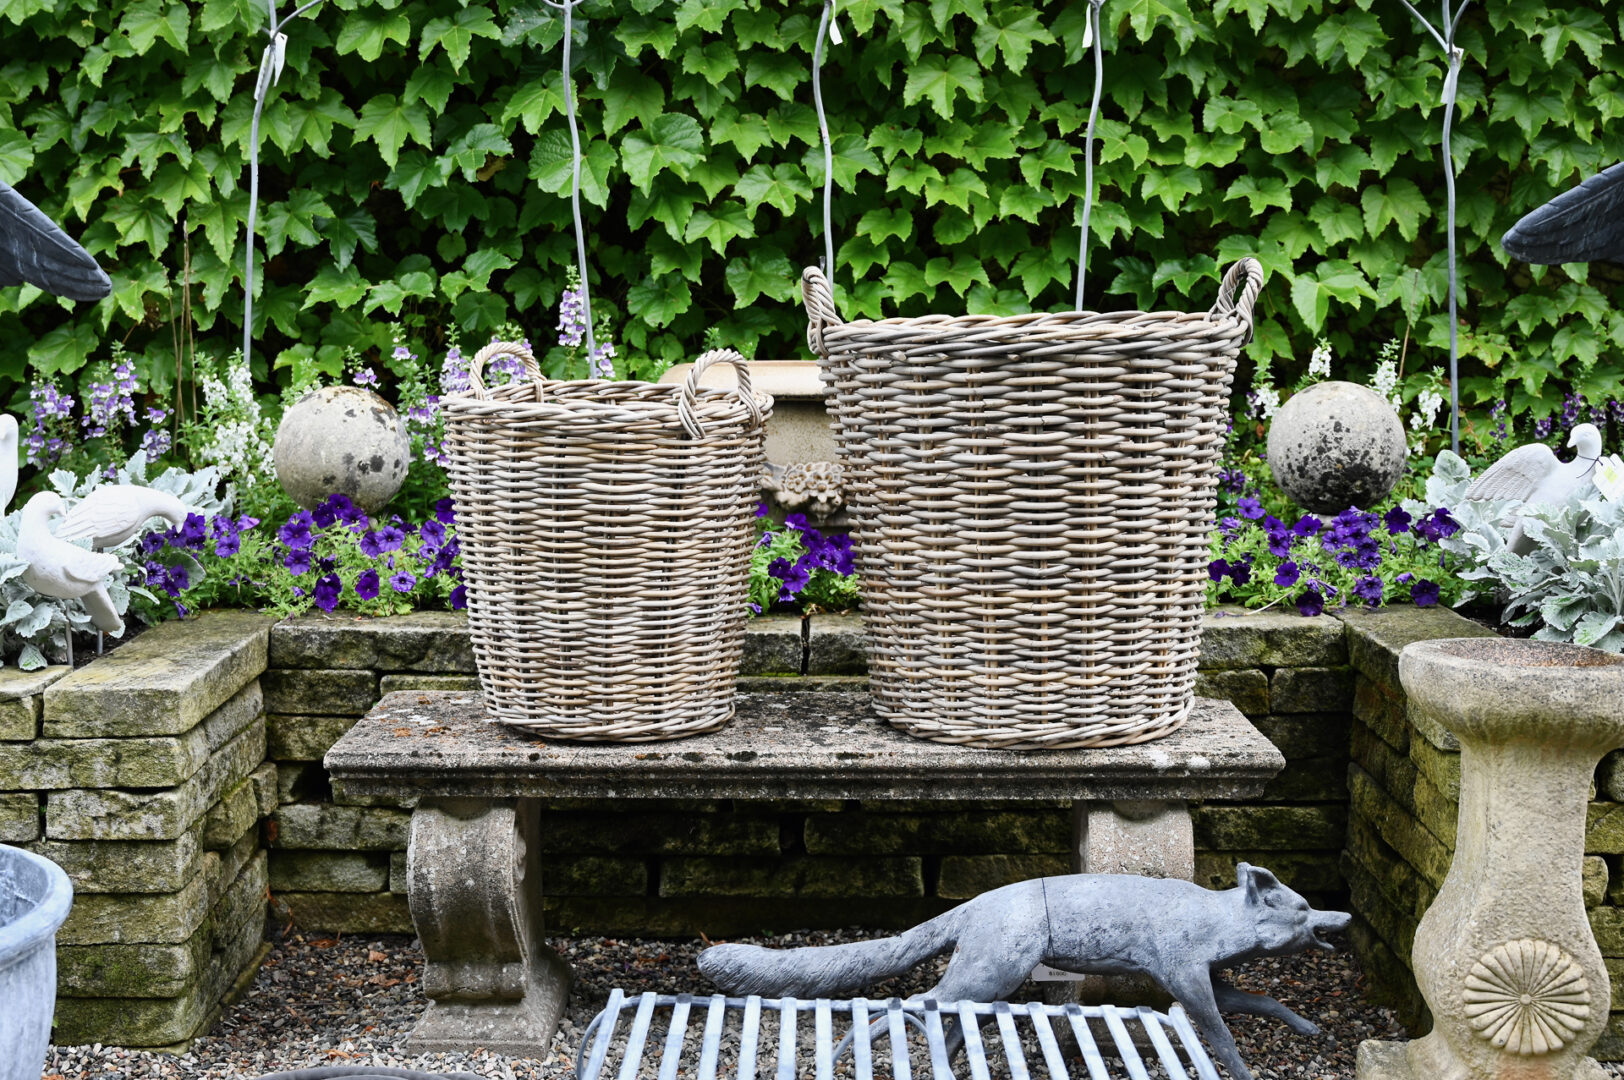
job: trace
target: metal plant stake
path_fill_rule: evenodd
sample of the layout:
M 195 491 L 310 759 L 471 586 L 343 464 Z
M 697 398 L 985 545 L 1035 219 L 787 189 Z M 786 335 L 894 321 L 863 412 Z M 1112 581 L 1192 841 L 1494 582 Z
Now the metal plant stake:
M 829 279 L 832 291 L 834 283 L 834 262 L 831 217 L 832 177 L 832 146 L 821 91 L 821 65 L 826 34 L 836 45 L 842 42 L 838 27 L 834 22 L 835 0 L 824 0 L 815 46 L 812 84 L 817 118 L 824 155 L 825 174 L 823 192 L 823 225 L 825 253 L 822 268 Z
M 271 86 L 278 84 L 284 65 L 287 40 L 283 27 L 322 1 L 309 0 L 284 19 L 278 19 L 275 0 L 267 0 L 270 21 L 266 31 L 270 40 L 264 50 L 254 93 L 255 105 L 252 116 L 249 148 L 250 158 L 250 202 L 246 224 L 247 236 L 245 259 L 245 306 L 243 324 L 243 355 L 245 364 L 251 358 L 253 276 L 259 182 L 258 163 L 259 128 L 262 111 Z
M 543 0 L 548 6 L 563 12 L 564 20 L 562 79 L 572 146 L 572 189 L 571 196 L 577 251 L 581 301 L 587 347 L 589 375 L 594 378 L 598 377 L 596 350 L 590 302 L 584 234 L 580 205 L 581 153 L 571 75 L 570 76 L 574 9 L 582 0 Z
M 1438 43 L 1446 58 L 1447 66 L 1441 100 L 1444 107 L 1442 142 L 1446 186 L 1450 401 L 1451 407 L 1451 445 L 1454 452 L 1459 453 L 1459 407 L 1457 321 L 1457 277 L 1455 231 L 1456 208 L 1455 189 L 1455 169 L 1451 149 L 1451 131 L 1463 51 L 1455 45 L 1455 33 L 1463 13 L 1470 0 L 1462 0 L 1451 16 L 1450 0 L 1441 0 L 1444 28 L 1442 34 L 1407 0 L 1400 0 Z
M 1093 145 L 1103 79 L 1102 63 L 1103 59 L 1100 29 L 1100 12 L 1104 0 L 1089 0 L 1084 41 L 1084 49 L 1092 45 L 1094 61 L 1094 88 L 1085 135 L 1085 190 L 1081 229 L 1076 295 L 1076 310 L 1083 310 L 1090 218 L 1094 193 L 1093 170 Z

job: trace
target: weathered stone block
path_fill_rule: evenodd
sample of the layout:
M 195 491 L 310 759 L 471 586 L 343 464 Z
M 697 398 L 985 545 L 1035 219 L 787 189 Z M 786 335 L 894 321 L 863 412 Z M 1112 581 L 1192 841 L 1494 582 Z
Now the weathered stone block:
M 809 815 L 804 824 L 805 850 L 812 855 L 860 854 L 961 854 L 1069 853 L 1071 842 L 1070 815 L 1065 811 L 1026 813 L 1012 811 L 999 813 L 887 814 L 846 813 Z
M 278 776 L 277 767 L 273 762 L 266 761 L 250 774 L 250 780 L 253 784 L 260 817 L 267 817 L 274 812 L 279 804 L 277 793 Z
M 51 666 L 32 672 L 26 672 L 14 667 L 0 668 L 0 741 L 32 740 L 38 736 L 39 721 L 42 714 L 42 695 L 47 687 L 68 673 L 67 666 Z M 0 770 L 0 776 L 5 776 L 4 770 Z
M 1456 844 L 1459 810 L 1457 798 L 1447 796 L 1436 787 L 1425 773 L 1418 773 L 1413 790 L 1413 812 L 1420 823 L 1452 852 Z
M 1351 732 L 1350 741 L 1352 762 L 1367 772 L 1381 790 L 1407 810 L 1414 814 L 1414 790 L 1419 771 L 1417 765 L 1408 755 L 1395 750 L 1391 745 L 1362 723 L 1355 722 Z
M 409 891 L 409 879 L 407 875 L 407 851 L 395 851 L 390 853 L 389 860 L 389 891 L 406 895 Z M 544 868 L 543 875 L 543 887 L 546 887 L 548 874 Z
M 1228 607 L 1207 613 L 1203 625 L 1200 666 L 1209 670 L 1242 668 L 1334 666 L 1347 663 L 1347 655 L 1341 626 L 1326 618 L 1309 618 L 1278 612 L 1252 613 L 1239 608 Z
M 15 844 L 30 842 L 40 836 L 41 824 L 39 796 L 31 792 L 0 794 L 0 842 Z
M 297 715 L 270 713 L 267 718 L 268 754 L 277 762 L 303 761 L 320 762 L 327 751 L 360 717 L 356 715 Z
M 1344 853 L 1368 873 L 1390 905 L 1411 920 L 1419 920 L 1437 894 L 1438 886 L 1427 880 L 1396 851 L 1382 839 L 1370 823 L 1356 815 L 1350 821 L 1348 846 Z
M 1249 717 L 1261 717 L 1270 712 L 1269 683 L 1267 676 L 1261 670 L 1249 668 L 1201 670 L 1197 672 L 1194 693 L 1198 696 L 1228 700 Z
M 803 637 L 802 622 L 799 616 L 773 615 L 753 618 L 746 625 L 740 674 L 745 675 L 802 675 L 805 663 L 806 642 Z
M 1624 908 L 1605 906 L 1599 906 L 1588 910 L 1589 920 L 1599 948 L 1604 956 L 1624 958 Z
M 1596 908 L 1605 901 L 1609 882 L 1609 871 L 1605 860 L 1598 856 L 1586 856 L 1583 863 L 1583 893 L 1586 908 Z
M 1193 808 L 1196 845 L 1199 850 L 1298 851 L 1325 848 L 1341 849 L 1346 831 L 1346 809 L 1340 805 L 1248 806 L 1205 805 Z
M 374 618 L 314 614 L 279 622 L 270 633 L 269 666 L 276 668 L 367 669 L 384 672 L 421 672 L 474 674 L 476 670 L 464 612 L 416 612 L 408 615 Z
M 1598 767 L 1595 780 L 1598 796 L 1602 799 L 1624 803 L 1624 750 L 1615 750 L 1604 756 Z
M 276 763 L 276 797 L 278 806 L 296 803 L 331 802 L 333 794 L 329 780 L 324 768 L 319 762 L 288 762 Z
M 720 897 L 674 898 L 648 896 L 640 897 L 549 897 L 544 900 L 545 921 L 550 933 L 580 936 L 591 934 L 623 938 L 697 938 L 701 932 L 716 939 L 760 934 L 765 930 L 801 928 L 827 929 L 860 926 L 879 932 L 904 930 L 942 913 L 957 902 L 933 896 L 905 897 L 842 898 L 837 904 L 818 898 L 792 898 Z
M 1345 855 L 1342 861 L 1343 875 L 1348 884 L 1351 907 L 1370 924 L 1380 938 L 1397 954 L 1406 957 L 1412 954 L 1415 931 L 1420 919 L 1394 906 L 1382 892 L 1373 876 L 1366 870 Z
M 1624 854 L 1624 804 L 1608 802 L 1592 802 L 1588 806 L 1585 851 L 1591 854 Z
M 243 871 L 252 867 L 255 862 L 266 862 L 265 853 L 260 844 L 260 836 L 257 828 L 251 828 L 228 848 L 218 853 L 218 864 L 210 883 L 210 900 L 211 908 L 217 909 L 222 900 L 232 888 L 240 887 Z M 267 872 L 262 868 L 259 875 L 262 880 L 258 895 L 262 898 L 264 893 L 263 880 L 267 878 Z
M 265 760 L 265 729 L 262 716 L 209 758 L 206 764 L 178 787 L 150 793 L 109 790 L 74 790 L 51 792 L 47 797 L 46 834 L 53 839 L 175 839 L 208 811 L 224 791 L 240 782 Z
M 45 690 L 42 734 L 49 738 L 131 737 L 180 734 L 190 730 L 254 680 L 264 668 L 270 619 L 250 612 L 220 611 L 154 627 L 113 652 L 59 679 Z
M 815 676 L 864 675 L 868 670 L 868 639 L 861 616 L 854 614 L 819 614 L 809 616 L 809 635 L 807 643 L 806 674 Z
M 394 692 L 411 690 L 428 691 L 480 691 L 480 684 L 477 675 L 448 674 L 385 674 L 380 677 L 380 696 Z
M 0 743 L 0 776 L 8 786 L 44 790 L 79 788 L 158 788 L 178 786 L 198 771 L 215 751 L 245 729 L 259 716 L 261 700 L 257 683 L 250 683 L 195 727 L 179 736 L 65 739 L 44 738 L 25 743 Z
M 648 890 L 648 869 L 646 860 L 604 856 L 565 856 L 546 860 L 542 872 L 542 885 L 545 896 L 644 896 Z
M 1418 641 L 1448 638 L 1497 636 L 1492 631 L 1444 607 L 1418 607 L 1403 605 L 1386 608 L 1350 607 L 1337 611 L 1334 616 L 1346 626 L 1349 662 L 1364 675 L 1395 693 L 1403 693 L 1398 676 L 1398 656 L 1406 645 Z
M 286 669 L 270 668 L 261 677 L 267 711 L 274 714 L 301 715 L 364 715 L 378 700 L 378 677 L 373 671 L 346 669 Z
M 245 778 L 223 794 L 220 800 L 203 817 L 203 847 L 208 850 L 226 850 L 233 846 L 246 830 L 252 827 L 259 819 L 259 801 L 252 777 Z
M 1340 853 L 1327 851 L 1317 852 L 1264 851 L 1258 852 L 1202 852 L 1196 855 L 1195 882 L 1209 889 L 1227 889 L 1236 886 L 1236 865 L 1242 861 L 1268 869 L 1287 886 L 1301 893 L 1314 894 L 1340 894 L 1345 888 L 1339 867 Z
M 1252 717 L 1253 725 L 1286 757 L 1288 771 L 1297 759 L 1339 756 L 1345 761 L 1349 752 L 1351 719 L 1347 712 L 1337 713 L 1309 713 Z
M 76 895 L 95 893 L 175 893 L 180 891 L 202 871 L 201 823 L 172 840 L 149 841 L 97 840 L 67 842 L 47 840 L 27 845 L 29 849 L 60 865 L 73 882 Z
M 331 804 L 292 804 L 280 806 L 272 820 L 275 826 L 270 846 L 278 849 L 345 851 L 389 851 L 406 848 L 410 816 L 409 812 L 385 808 L 340 806 Z
M 1458 752 L 1460 748 L 1459 741 L 1438 718 L 1416 703 L 1411 702 L 1406 704 L 1406 719 L 1419 737 L 1442 752 Z
M 212 934 L 210 927 L 202 927 L 184 944 L 107 944 L 87 946 L 57 946 L 58 995 L 66 997 L 174 998 L 186 993 L 195 985 L 205 966 L 211 950 Z
M 180 944 L 185 942 L 202 923 L 208 912 L 212 862 L 218 862 L 218 854 L 205 853 L 201 870 L 179 892 L 162 894 L 110 894 L 88 893 L 76 895 L 72 909 L 58 934 L 58 941 L 63 944 L 134 943 Z
M 980 813 L 1027 812 L 1049 810 L 1071 810 L 1075 802 L 1070 799 L 1016 801 L 1008 800 L 920 799 L 858 800 L 858 806 L 862 811 L 882 814 L 897 813 Z
M 1270 710 L 1277 714 L 1346 712 L 1352 704 L 1354 676 L 1351 666 L 1326 667 L 1278 668 L 1270 680 Z
M 975 856 L 947 856 L 942 859 L 935 894 L 949 900 L 969 899 L 986 891 L 1031 878 L 1071 874 L 1071 856 L 1058 854 L 1024 854 L 1010 855 L 990 854 Z
M 1406 701 L 1400 692 L 1389 690 L 1380 683 L 1361 675 L 1356 675 L 1353 716 L 1399 753 L 1407 753 L 1410 741 L 1410 725 L 1406 715 Z
M 1425 738 L 1410 740 L 1409 755 L 1421 772 L 1439 792 L 1454 802 L 1458 802 L 1460 791 L 1460 752 L 1440 749 L 1433 741 Z
M 1379 788 L 1369 774 L 1356 765 L 1350 765 L 1349 784 L 1351 811 L 1371 824 L 1379 836 L 1435 887 L 1441 886 L 1452 859 L 1452 850 L 1416 818 L 1396 803 Z
M 271 853 L 269 868 L 270 887 L 275 892 L 378 892 L 387 889 L 389 875 L 389 854 L 379 853 L 277 850 Z
M 365 893 L 313 892 L 285 892 L 274 895 L 266 918 L 279 930 L 290 923 L 301 930 L 347 933 L 396 933 L 409 934 L 415 931 L 405 893 L 385 892 Z
M 1258 803 L 1307 803 L 1345 803 L 1347 799 L 1346 777 L 1348 761 L 1346 755 L 1338 757 L 1315 758 L 1290 760 L 1280 774 L 1267 783 Z
M 597 814 L 544 813 L 537 848 L 544 853 L 595 854 L 685 854 L 719 856 L 744 855 L 777 855 L 780 850 L 780 829 L 777 817 L 730 814 L 699 815 L 627 813 Z
M 912 857 L 826 858 L 806 857 L 780 859 L 670 857 L 661 863 L 659 893 L 662 897 L 708 896 L 830 898 L 924 895 L 922 860 Z

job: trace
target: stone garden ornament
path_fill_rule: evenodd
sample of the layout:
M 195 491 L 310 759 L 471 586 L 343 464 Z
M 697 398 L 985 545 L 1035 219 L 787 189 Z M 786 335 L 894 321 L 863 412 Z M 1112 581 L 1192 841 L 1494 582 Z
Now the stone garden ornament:
M 195 509 L 173 494 L 144 486 L 128 484 L 111 484 L 96 488 L 67 511 L 54 534 L 63 540 L 87 539 L 96 550 L 116 548 L 145 530 L 148 522 L 160 518 L 178 530 Z
M 1319 514 L 1337 514 L 1352 507 L 1367 508 L 1378 504 L 1391 492 L 1403 472 L 1408 455 L 1403 424 L 1389 402 L 1370 388 L 1343 381 L 1324 381 L 1293 394 L 1271 419 L 1267 441 L 1267 459 L 1276 483 L 1297 505 Z
M 1332 949 L 1320 935 L 1347 927 L 1349 914 L 1316 910 L 1268 871 L 1242 862 L 1237 867 L 1238 886 L 1229 890 L 1211 891 L 1187 881 L 1114 874 L 1083 874 L 1027 880 L 989 891 L 898 936 L 848 944 L 779 950 L 736 944 L 715 945 L 699 954 L 699 969 L 725 993 L 801 998 L 838 997 L 906 972 L 924 960 L 951 949 L 953 954 L 941 980 L 918 1000 L 994 1002 L 1008 999 L 1039 964 L 1078 974 L 1147 975 L 1182 1003 L 1195 1025 L 1236 1080 L 1252 1080 L 1220 1011 L 1275 1017 L 1300 1034 L 1316 1034 L 1319 1028 L 1270 996 L 1237 990 L 1217 974 L 1233 965 L 1264 956 L 1290 955 L 1310 948 Z M 948 1035 L 948 1052 L 956 1053 L 964 1037 L 955 1025 Z
M 1521 505 L 1565 503 L 1572 495 L 1594 484 L 1595 471 L 1602 452 L 1602 436 L 1596 425 L 1585 423 L 1574 426 L 1567 445 L 1577 450 L 1573 461 L 1563 463 L 1545 443 L 1534 443 L 1518 447 L 1493 464 L 1465 491 L 1465 498 L 1476 501 L 1514 500 Z M 1507 541 L 1508 549 L 1524 555 L 1535 547 L 1534 541 L 1525 535 L 1518 506 L 1510 511 L 1518 519 Z
M 108 593 L 107 579 L 121 569 L 122 564 L 118 556 L 89 550 L 56 536 L 50 528 L 51 519 L 63 514 L 63 501 L 60 495 L 48 491 L 35 494 L 23 508 L 17 543 L 17 556 L 30 564 L 22 576 L 23 581 L 41 595 L 67 599 L 79 599 L 99 631 L 116 635 L 122 633 L 124 625 Z M 71 665 L 71 632 L 68 638 Z

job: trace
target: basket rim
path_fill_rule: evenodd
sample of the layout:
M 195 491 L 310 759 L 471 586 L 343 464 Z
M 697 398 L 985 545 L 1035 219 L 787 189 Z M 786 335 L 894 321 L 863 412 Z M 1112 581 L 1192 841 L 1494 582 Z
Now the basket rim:
M 488 391 L 482 396 L 470 389 L 446 394 L 439 400 L 448 420 L 532 422 L 553 419 L 609 425 L 646 427 L 650 422 L 681 428 L 678 405 L 681 387 L 675 384 L 658 384 L 626 381 L 582 380 L 539 380 L 535 383 L 513 383 Z M 751 411 L 735 391 L 700 387 L 696 394 L 696 413 L 704 422 L 753 429 Z M 752 394 L 765 422 L 771 414 L 774 402 L 772 396 L 758 390 Z M 552 396 L 539 402 L 533 398 L 537 385 Z M 604 392 L 621 388 L 621 397 Z

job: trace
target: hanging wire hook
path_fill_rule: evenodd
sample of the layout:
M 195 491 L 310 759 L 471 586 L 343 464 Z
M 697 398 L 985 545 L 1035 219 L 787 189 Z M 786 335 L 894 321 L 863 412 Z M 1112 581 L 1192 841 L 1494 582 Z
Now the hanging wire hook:
M 1094 195 L 1093 167 L 1094 163 L 1093 143 L 1102 90 L 1103 76 L 1102 65 L 1103 57 L 1100 28 L 1100 12 L 1104 0 L 1089 0 L 1089 9 L 1086 15 L 1084 48 L 1092 44 L 1094 59 L 1094 88 L 1085 135 L 1085 193 L 1081 229 L 1075 305 L 1078 311 L 1083 311 L 1084 293 L 1091 212 Z
M 572 145 L 572 206 L 577 250 L 580 291 L 588 352 L 589 376 L 599 377 L 597 351 L 595 341 L 588 283 L 584 231 L 580 207 L 581 154 L 572 79 L 570 73 L 573 30 L 572 11 L 583 0 L 542 0 L 546 5 L 564 13 L 563 68 L 562 73 L 567 115 Z
M 823 194 L 824 271 L 829 281 L 832 297 L 834 284 L 834 252 L 832 240 L 831 210 L 832 188 L 832 146 L 821 91 L 821 66 L 826 35 L 832 35 L 832 40 L 838 45 L 841 40 L 838 29 L 834 24 L 835 0 L 824 0 L 814 52 L 813 89 L 817 118 L 824 155 L 825 172 Z

